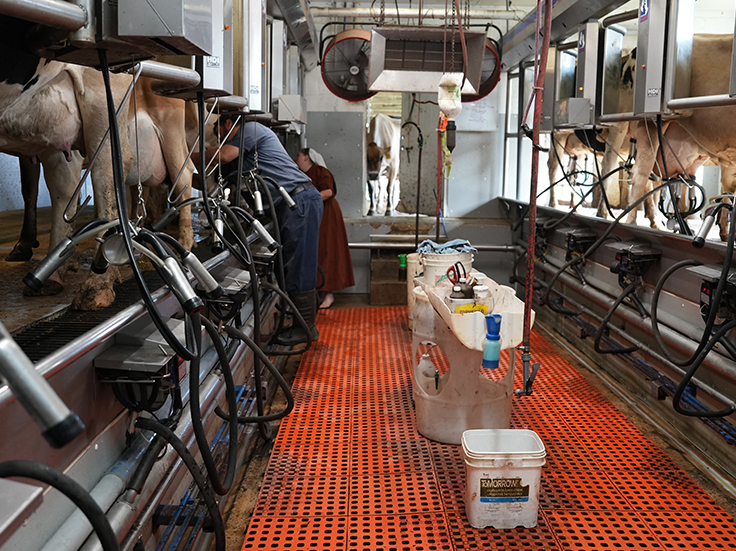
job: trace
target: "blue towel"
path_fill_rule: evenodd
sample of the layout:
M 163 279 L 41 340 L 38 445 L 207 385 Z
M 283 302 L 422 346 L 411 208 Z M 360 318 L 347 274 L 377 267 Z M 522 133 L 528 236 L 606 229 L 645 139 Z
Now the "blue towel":
M 426 240 L 419 244 L 417 249 L 417 253 L 422 254 L 450 254 L 472 252 L 478 252 L 467 240 L 459 239 L 454 239 L 441 245 L 431 240 Z

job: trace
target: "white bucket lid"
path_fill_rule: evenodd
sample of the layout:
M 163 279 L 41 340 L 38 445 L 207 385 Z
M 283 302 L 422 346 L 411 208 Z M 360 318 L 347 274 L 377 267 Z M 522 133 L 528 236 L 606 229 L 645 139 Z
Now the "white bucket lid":
M 546 451 L 543 442 L 535 432 L 527 429 L 472 429 L 463 432 L 462 441 L 463 453 L 469 458 L 476 459 L 499 458 L 503 457 L 514 458 L 542 458 L 546 456 Z

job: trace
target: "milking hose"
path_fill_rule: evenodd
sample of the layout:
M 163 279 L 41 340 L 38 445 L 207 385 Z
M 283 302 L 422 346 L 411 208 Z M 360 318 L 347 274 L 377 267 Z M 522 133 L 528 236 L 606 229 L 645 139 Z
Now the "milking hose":
M 261 311 L 259 278 L 255 268 L 255 263 L 252 261 L 248 267 L 251 281 L 251 296 L 253 303 L 253 323 L 255 342 L 255 347 L 260 350 L 261 346 L 260 336 L 261 332 Z M 265 406 L 261 392 L 261 369 L 258 355 L 254 347 L 253 372 L 256 390 L 256 406 L 258 417 L 265 417 Z M 240 209 L 240 207 L 223 205 L 223 211 L 232 224 L 234 228 L 235 233 L 244 236 L 244 231 L 233 209 Z M 272 438 L 272 431 L 270 426 L 261 420 L 258 424 L 259 433 L 263 439 L 267 441 Z M 249 242 L 245 238 L 244 245 L 247 249 L 248 254 L 252 259 L 253 257 Z M 229 416 L 237 416 L 237 412 L 230 407 Z
M 242 331 L 232 326 L 224 326 L 223 328 L 230 336 L 243 342 L 250 347 L 261 360 L 274 377 L 284 393 L 287 401 L 287 405 L 285 409 L 278 413 L 265 416 L 249 417 L 238 417 L 238 422 L 243 423 L 263 422 L 281 419 L 287 415 L 293 410 L 294 404 L 294 398 L 288 383 L 283 376 L 260 347 Z M 222 417 L 225 415 L 220 408 L 216 408 L 216 413 Z M 258 388 L 256 393 L 260 394 L 260 388 Z
M 601 346 L 601 340 L 604 334 L 606 328 L 610 320 L 618 307 L 636 288 L 642 282 L 641 278 L 637 277 L 625 288 L 610 308 L 602 320 L 595 336 L 594 345 L 595 351 L 601 354 L 621 354 L 632 353 L 640 349 L 638 346 L 634 346 L 626 348 L 621 348 L 603 349 Z
M 128 254 L 135 279 L 143 300 L 156 327 L 167 342 L 179 356 L 189 361 L 198 355 L 198 350 L 191 351 L 178 340 L 159 313 L 144 281 L 134 256 L 131 232 L 127 208 L 127 200 L 123 167 L 119 130 L 115 113 L 115 106 L 112 94 L 106 50 L 100 48 L 98 51 L 103 79 L 105 85 L 108 115 L 110 130 L 110 140 L 112 159 L 112 167 L 114 187 L 120 221 L 124 221 L 120 225 L 126 250 Z
M 229 425 L 228 460 L 227 469 L 224 480 L 220 480 L 217 469 L 204 428 L 200 406 L 199 386 L 200 364 L 199 359 L 192 360 L 190 364 L 189 383 L 189 399 L 193 431 L 208 475 L 213 489 L 219 495 L 226 495 L 232 486 L 237 465 L 238 430 L 237 415 L 237 398 L 232 373 L 229 366 L 229 361 L 217 329 L 211 321 L 203 316 L 196 314 L 192 316 L 199 348 L 201 348 L 201 334 L 200 323 L 204 326 L 217 352 L 225 381 L 226 393 L 230 414 L 226 419 Z
M 115 534 L 105 514 L 97 503 L 92 497 L 80 484 L 61 472 L 48 466 L 36 462 L 19 460 L 0 463 L 0 478 L 18 477 L 36 480 L 52 486 L 73 502 L 87 518 L 99 540 L 104 551 L 119 551 L 119 545 Z
M 310 348 L 312 343 L 311 332 L 303 317 L 294 304 L 286 292 L 277 285 L 272 284 L 266 281 L 262 281 L 261 286 L 278 294 L 281 299 L 282 304 L 286 303 L 293 314 L 296 321 L 304 330 L 307 337 L 307 342 L 305 347 L 298 350 L 270 350 L 268 355 L 278 355 L 282 356 L 297 355 L 301 354 Z M 234 207 L 223 207 L 225 214 L 237 221 L 237 216 L 242 217 L 247 223 L 249 215 L 240 207 L 232 206 Z M 260 310 L 255 308 L 256 304 L 260 307 L 260 296 L 254 296 L 254 310 L 259 312 L 257 322 L 254 314 L 254 327 L 260 328 Z M 251 280 L 256 282 L 260 281 L 254 267 L 251 274 Z M 256 343 L 260 348 L 260 339 L 256 339 Z M 257 290 L 258 286 L 256 283 L 255 287 Z M 236 228 L 240 225 L 237 223 Z M 255 333 L 260 335 L 260 332 Z
M 224 523 L 217 503 L 214 497 L 212 490 L 207 484 L 207 480 L 200 470 L 196 461 L 184 443 L 176 435 L 172 430 L 154 419 L 139 417 L 134 424 L 139 429 L 152 431 L 163 438 L 172 446 L 184 463 L 198 488 L 207 508 L 213 527 L 215 535 L 215 551 L 226 551 L 226 536 Z
M 659 331 L 657 314 L 659 298 L 667 279 L 677 270 L 687 265 L 694 265 L 694 261 L 688 259 L 675 264 L 666 271 L 660 278 L 654 291 L 651 310 L 652 328 L 656 339 L 667 359 L 678 366 L 695 365 L 699 366 L 699 363 L 694 363 L 700 356 L 707 344 L 714 326 L 719 306 L 728 281 L 732 257 L 736 242 L 736 224 L 733 216 L 730 221 L 728 238 L 724 260 L 719 281 L 712 298 L 713 305 L 710 309 L 700 343 L 692 356 L 684 360 L 677 360 L 665 346 Z

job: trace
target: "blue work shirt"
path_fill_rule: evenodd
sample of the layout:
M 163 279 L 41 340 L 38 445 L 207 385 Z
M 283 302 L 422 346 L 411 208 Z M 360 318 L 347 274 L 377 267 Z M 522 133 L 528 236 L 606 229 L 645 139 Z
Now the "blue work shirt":
M 296 163 L 288 154 L 274 132 L 266 126 L 256 122 L 240 123 L 240 128 L 230 136 L 226 144 L 240 148 L 240 132 L 245 132 L 244 139 L 243 172 L 247 173 L 255 167 L 255 159 L 257 151 L 257 167 L 262 176 L 271 178 L 282 186 L 290 195 L 299 185 L 310 186 L 312 181 L 305 173 L 301 171 Z M 228 175 L 237 172 L 237 159 L 223 165 L 223 174 Z M 277 192 L 273 197 L 275 204 L 281 198 Z M 272 193 L 276 191 L 272 189 Z

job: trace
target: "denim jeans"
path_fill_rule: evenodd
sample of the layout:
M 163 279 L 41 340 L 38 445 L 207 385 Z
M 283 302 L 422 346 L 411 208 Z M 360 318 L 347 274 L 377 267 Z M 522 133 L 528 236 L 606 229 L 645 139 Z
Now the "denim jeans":
M 309 188 L 297 194 L 293 198 L 298 207 L 294 210 L 289 209 L 284 200 L 276 208 L 281 238 L 285 269 L 286 292 L 290 294 L 301 293 L 315 289 L 318 266 L 319 229 L 323 211 L 323 204 L 320 193 L 311 185 Z

